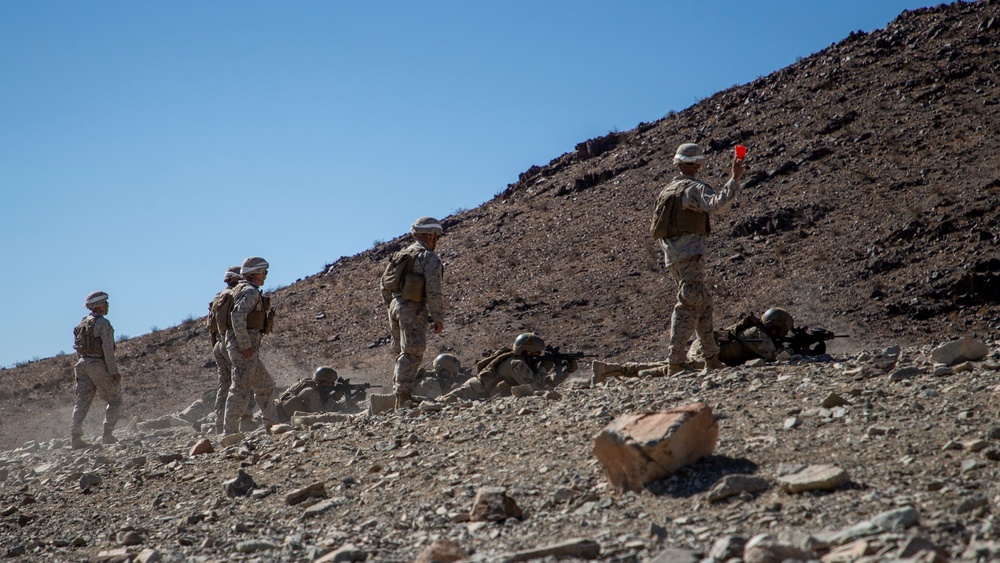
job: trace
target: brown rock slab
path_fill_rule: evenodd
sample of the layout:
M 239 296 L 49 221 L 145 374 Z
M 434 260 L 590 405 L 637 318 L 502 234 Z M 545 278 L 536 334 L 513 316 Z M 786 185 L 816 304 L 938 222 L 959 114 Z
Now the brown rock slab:
M 696 403 L 658 412 L 647 412 L 626 414 L 612 421 L 594 440 L 593 449 L 594 453 L 603 466 L 605 474 L 616 489 L 638 491 L 647 483 L 664 477 L 682 467 L 711 454 L 714 450 L 717 442 L 719 429 L 710 407 L 703 403 Z
M 507 495 L 505 489 L 500 487 L 483 487 L 478 490 L 469 515 L 471 521 L 501 521 L 511 518 L 521 518 L 523 512 L 512 498 Z
M 770 484 L 766 479 L 750 475 L 733 474 L 725 476 L 714 484 L 708 493 L 708 497 L 709 501 L 713 502 L 734 496 L 739 495 L 744 492 L 753 494 L 764 491 L 770 488 Z
M 792 494 L 813 490 L 831 490 L 849 481 L 849 476 L 845 470 L 832 465 L 810 465 L 794 473 L 789 474 L 779 477 L 779 483 L 784 491 Z
M 200 440 L 193 446 L 189 452 L 189 456 L 193 456 L 210 453 L 214 453 L 214 449 L 209 439 L 205 438 Z
M 286 504 L 290 506 L 299 504 L 312 497 L 322 498 L 326 498 L 327 494 L 324 483 L 319 482 L 293 491 L 287 494 L 285 500 Z
M 596 541 L 585 539 L 572 539 L 562 543 L 506 554 L 500 558 L 504 561 L 518 562 L 553 556 L 557 558 L 564 558 L 571 557 L 579 559 L 598 559 L 602 547 Z

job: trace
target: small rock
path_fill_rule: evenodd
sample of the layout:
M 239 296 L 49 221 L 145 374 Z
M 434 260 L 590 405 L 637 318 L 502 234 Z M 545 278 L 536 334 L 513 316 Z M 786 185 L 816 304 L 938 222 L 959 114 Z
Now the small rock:
M 226 435 L 221 438 L 219 442 L 220 447 L 224 448 L 236 445 L 243 441 L 244 437 L 243 433 L 233 433 L 235 434 Z
M 973 511 L 978 508 L 988 506 L 988 499 L 983 494 L 977 494 L 963 500 L 956 508 L 956 513 L 961 514 Z
M 911 507 L 906 507 L 898 509 L 892 510 L 881 513 L 870 520 L 871 523 L 888 532 L 893 532 L 916 525 L 919 521 L 919 514 L 917 510 Z
M 745 493 L 758 493 L 766 490 L 770 488 L 770 483 L 764 478 L 748 475 L 733 474 L 725 476 L 714 484 L 708 493 L 708 498 L 711 503 L 720 500 Z
M 292 431 L 293 427 L 288 424 L 275 424 L 270 427 L 269 432 L 272 435 L 278 435 L 287 433 Z
M 840 406 L 849 406 L 851 403 L 836 393 L 831 393 L 822 401 L 821 406 L 828 409 Z
M 796 417 L 790 417 L 784 420 L 783 426 L 784 430 L 790 430 L 795 428 L 801 425 L 801 421 Z
M 779 482 L 786 493 L 798 493 L 813 490 L 831 490 L 848 482 L 849 478 L 847 472 L 838 467 L 830 465 L 811 465 L 798 472 L 780 477 Z
M 125 546 L 133 546 L 143 544 L 144 540 L 140 534 L 134 530 L 130 530 L 121 534 L 119 538 L 120 543 Z
M 300 518 L 302 521 L 319 515 L 329 510 L 338 506 L 342 503 L 342 498 L 338 499 L 329 499 L 321 501 L 306 508 Z
M 193 457 L 194 456 L 204 454 L 213 453 L 214 449 L 209 439 L 205 438 L 200 440 L 193 446 L 189 452 L 189 456 Z
M 287 494 L 285 500 L 286 504 L 290 506 L 298 504 L 312 497 L 321 498 L 327 498 L 327 494 L 324 483 L 319 482 L 310 485 L 306 487 L 295 490 Z
M 80 488 L 85 491 L 89 489 L 102 483 L 102 478 L 98 474 L 94 473 L 85 473 L 80 479 L 79 484 Z
M 813 554 L 797 547 L 780 541 L 777 537 L 769 534 L 759 534 L 748 541 L 745 546 L 743 556 L 744 563 L 766 563 L 779 562 L 791 559 L 803 561 L 808 561 L 814 559 Z
M 448 539 L 438 539 L 422 551 L 415 560 L 414 563 L 451 563 L 468 559 L 468 553 L 460 547 L 458 543 Z
M 249 474 L 247 474 L 242 468 L 238 470 L 237 477 L 224 483 L 224 489 L 228 497 L 232 498 L 238 496 L 247 496 L 257 485 Z
M 739 536 L 729 535 L 716 540 L 709 553 L 709 558 L 718 561 L 726 561 L 731 559 L 740 558 L 743 554 L 747 539 Z
M 511 518 L 522 518 L 523 512 L 514 500 L 506 494 L 506 489 L 499 487 L 483 487 L 478 490 L 469 514 L 471 521 L 501 521 Z
M 261 551 L 266 551 L 276 549 L 276 545 L 269 542 L 258 540 L 250 540 L 237 543 L 236 546 L 236 550 L 240 553 L 255 553 Z
M 368 553 L 360 549 L 352 543 L 347 543 L 336 550 L 326 554 L 315 561 L 315 563 L 332 563 L 353 562 L 366 561 L 368 558 Z
M 923 372 L 922 368 L 915 366 L 907 366 L 894 370 L 889 376 L 890 381 L 902 381 L 917 376 Z

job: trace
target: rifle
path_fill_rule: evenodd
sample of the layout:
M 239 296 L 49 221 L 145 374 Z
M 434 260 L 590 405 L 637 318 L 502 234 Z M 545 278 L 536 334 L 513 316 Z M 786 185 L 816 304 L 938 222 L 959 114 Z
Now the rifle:
M 575 361 L 582 358 L 597 357 L 597 354 L 586 354 L 582 352 L 560 352 L 558 347 L 553 347 L 550 345 L 546 345 L 543 353 L 537 357 L 542 362 L 549 361 L 555 364 L 561 364 L 564 366 L 568 365 L 571 361 Z
M 845 334 L 839 335 L 827 330 L 818 327 L 810 329 L 806 326 L 793 328 L 791 336 L 777 336 L 773 338 L 776 344 L 787 344 L 790 349 L 796 354 L 807 356 L 817 356 L 826 353 L 826 342 L 835 338 L 847 338 L 850 336 Z
M 374 385 L 369 383 L 351 384 L 348 378 L 338 377 L 337 381 L 333 387 L 331 397 L 337 402 L 344 400 L 345 403 L 352 405 L 365 400 L 368 388 L 381 388 L 383 385 Z

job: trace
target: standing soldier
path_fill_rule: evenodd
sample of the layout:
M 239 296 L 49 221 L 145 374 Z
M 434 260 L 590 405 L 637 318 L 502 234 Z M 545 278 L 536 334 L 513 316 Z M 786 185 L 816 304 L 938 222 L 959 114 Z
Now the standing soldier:
M 394 371 L 394 388 L 397 409 L 403 407 L 410 399 L 416 377 L 426 346 L 428 315 L 433 325 L 435 334 L 441 334 L 443 328 L 444 304 L 441 289 L 443 267 L 440 259 L 434 251 L 439 238 L 443 233 L 443 227 L 435 218 L 421 217 L 410 227 L 415 242 L 393 256 L 382 277 L 380 284 L 383 301 L 388 307 L 388 315 L 392 336 L 393 351 L 396 356 Z
M 244 260 L 240 272 L 243 278 L 233 290 L 234 303 L 230 318 L 230 325 L 226 335 L 225 344 L 232 366 L 232 381 L 225 407 L 224 435 L 238 434 L 240 418 L 246 413 L 252 392 L 261 410 L 265 429 L 277 423 L 272 396 L 276 384 L 261 361 L 259 352 L 263 335 L 270 333 L 273 320 L 273 312 L 270 307 L 270 299 L 262 295 L 259 287 L 265 280 L 269 265 L 267 261 L 259 257 L 251 257 Z
M 673 161 L 682 173 L 659 193 L 651 227 L 652 236 L 659 240 L 664 253 L 666 267 L 679 286 L 676 303 L 672 313 L 668 350 L 668 375 L 673 375 L 691 367 L 686 362 L 688 340 L 694 332 L 702 346 L 705 357 L 705 369 L 718 369 L 726 366 L 718 358 L 719 348 L 713 337 L 713 303 L 705 279 L 704 248 L 705 238 L 710 232 L 710 215 L 726 211 L 739 189 L 739 182 L 744 170 L 743 160 L 734 157 L 731 169 L 731 177 L 718 194 L 709 185 L 695 178 L 700 168 L 704 155 L 702 148 L 695 143 L 685 143 L 678 147 Z
M 234 302 L 232 290 L 236 287 L 241 279 L 240 266 L 231 266 L 224 275 L 224 281 L 228 287 L 219 292 L 209 305 L 209 313 L 207 323 L 213 348 L 213 354 L 217 364 L 218 378 L 218 386 L 214 406 L 216 417 L 216 432 L 220 434 L 224 431 L 223 425 L 225 410 L 225 406 L 232 380 L 232 364 L 230 360 L 223 340 L 229 329 L 230 317 Z
M 116 363 L 114 335 L 113 327 L 105 317 L 109 310 L 108 293 L 98 291 L 88 294 L 84 306 L 91 311 L 74 330 L 74 348 L 81 357 L 75 365 L 76 391 L 76 400 L 72 415 L 71 434 L 71 446 L 74 450 L 90 446 L 82 438 L 82 426 L 96 392 L 107 404 L 101 443 L 110 444 L 117 442 L 113 435 L 122 402 L 121 393 L 121 376 Z

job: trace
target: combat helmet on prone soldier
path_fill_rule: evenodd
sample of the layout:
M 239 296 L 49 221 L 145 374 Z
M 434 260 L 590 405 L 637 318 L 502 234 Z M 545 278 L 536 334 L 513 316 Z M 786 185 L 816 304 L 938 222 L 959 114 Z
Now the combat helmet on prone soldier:
M 338 378 L 337 372 L 332 367 L 324 366 L 320 366 L 314 373 L 313 378 L 319 386 L 332 386 L 336 385 Z
M 768 333 L 774 336 L 784 336 L 791 332 L 794 325 L 792 316 L 786 311 L 780 308 L 770 308 L 762 315 L 760 319 Z
M 523 333 L 516 338 L 512 349 L 515 354 L 520 355 L 541 355 L 545 349 L 544 341 L 534 333 Z
M 433 368 L 436 374 L 443 377 L 453 378 L 459 375 L 461 364 L 458 358 L 451 354 L 444 353 L 437 356 L 433 362 Z

